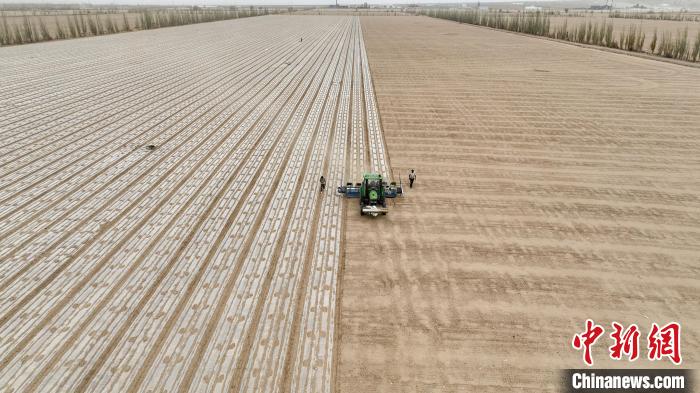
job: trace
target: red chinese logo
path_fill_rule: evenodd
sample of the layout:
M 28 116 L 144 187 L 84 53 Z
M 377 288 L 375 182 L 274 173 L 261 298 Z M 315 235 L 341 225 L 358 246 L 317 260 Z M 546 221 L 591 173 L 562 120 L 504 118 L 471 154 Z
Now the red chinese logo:
M 661 328 L 655 323 L 652 324 L 652 328 L 648 338 L 648 347 L 649 351 L 648 356 L 650 360 L 659 360 L 666 356 L 676 365 L 681 364 L 682 360 L 680 350 L 680 324 L 672 322 Z
M 666 357 L 677 365 L 682 363 L 680 344 L 680 338 L 681 328 L 679 323 L 671 322 L 662 327 L 653 322 L 648 338 L 648 357 L 650 361 L 660 360 Z M 612 322 L 613 331 L 609 334 L 614 343 L 608 348 L 611 359 L 620 361 L 624 356 L 630 361 L 635 361 L 639 356 L 639 339 L 641 334 L 637 324 L 631 324 L 627 328 L 616 322 Z M 591 319 L 587 319 L 585 330 L 573 337 L 572 345 L 575 350 L 583 350 L 583 360 L 589 366 L 593 365 L 591 348 L 603 334 L 605 330 L 602 326 L 598 325 Z
M 599 325 L 595 325 L 592 320 L 588 319 L 586 322 L 586 331 L 580 334 L 575 335 L 572 342 L 572 346 L 576 349 L 579 350 L 583 348 L 584 352 L 583 356 L 584 362 L 591 367 L 593 363 L 591 352 L 591 347 L 603 333 L 604 329 Z
M 639 355 L 639 338 L 640 334 L 637 325 L 634 324 L 630 325 L 625 331 L 622 325 L 614 321 L 612 324 L 614 331 L 610 335 L 614 342 L 614 343 L 609 349 L 611 358 L 613 359 L 620 360 L 624 354 L 629 357 L 629 361 L 633 361 L 637 359 Z

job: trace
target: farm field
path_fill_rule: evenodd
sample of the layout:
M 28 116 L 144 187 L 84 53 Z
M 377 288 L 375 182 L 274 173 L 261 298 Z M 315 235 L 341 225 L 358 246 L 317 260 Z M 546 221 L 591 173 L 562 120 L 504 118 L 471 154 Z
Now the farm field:
M 558 369 L 583 367 L 581 353 L 570 348 L 573 335 L 583 331 L 586 317 L 610 329 L 611 321 L 638 325 L 645 336 L 652 322 L 663 324 L 677 319 L 682 325 L 683 368 L 696 369 L 700 366 L 700 179 L 700 70 L 687 67 L 424 17 L 362 17 L 362 26 L 389 156 L 395 174 L 416 168 L 417 183 L 384 220 L 370 221 L 348 212 L 340 301 L 338 364 L 336 387 L 339 392 L 559 392 Z M 595 367 L 630 367 L 609 359 L 607 341 L 593 347 Z M 673 366 L 668 360 L 653 363 L 640 358 L 631 367 L 648 368 Z
M 681 322 L 684 369 L 700 367 L 700 156 L 700 69 L 682 66 L 419 16 L 362 16 L 341 9 L 314 16 L 268 16 L 0 48 L 0 310 L 0 391 L 51 391 L 442 392 L 557 391 L 558 369 L 582 366 L 581 355 L 569 345 L 588 317 L 608 327 L 612 321 L 637 324 L 647 333 L 651 323 Z M 359 217 L 356 200 L 343 200 L 334 188 L 371 170 L 406 179 L 409 168 L 417 169 L 418 183 L 381 218 Z M 607 356 L 607 344 L 594 347 L 595 367 L 622 367 Z M 669 363 L 639 359 L 633 367 L 669 367 Z M 319 176 L 327 178 L 328 191 L 319 193 Z
M 336 291 L 343 225 L 342 199 L 334 194 L 335 186 L 368 170 L 387 172 L 388 166 L 358 17 L 267 16 L 254 18 L 4 48 L 0 49 L 0 265 L 0 392 L 11 391 L 331 391 L 334 353 Z M 320 194 L 318 182 L 322 173 L 327 179 L 329 191 Z

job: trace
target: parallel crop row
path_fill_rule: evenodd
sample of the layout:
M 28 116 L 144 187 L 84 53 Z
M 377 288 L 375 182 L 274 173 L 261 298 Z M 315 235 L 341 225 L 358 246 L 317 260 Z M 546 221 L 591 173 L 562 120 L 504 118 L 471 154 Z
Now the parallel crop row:
M 3 74 L 1 83 L 0 151 L 0 319 L 0 390 L 143 391 L 160 389 L 188 391 L 331 391 L 337 278 L 340 263 L 343 201 L 332 189 L 366 170 L 389 171 L 358 17 L 271 16 L 216 24 L 152 31 L 148 41 L 131 34 L 44 45 L 41 57 L 32 58 L 36 45 L 1 49 L 11 72 Z M 328 180 L 328 192 L 319 193 L 318 180 L 322 173 Z M 50 67 L 53 78 L 42 78 Z

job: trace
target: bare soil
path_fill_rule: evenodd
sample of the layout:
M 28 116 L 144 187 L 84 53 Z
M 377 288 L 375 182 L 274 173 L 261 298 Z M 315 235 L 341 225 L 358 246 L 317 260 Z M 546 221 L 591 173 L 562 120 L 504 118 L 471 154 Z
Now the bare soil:
M 653 323 L 681 322 L 683 368 L 700 367 L 700 188 L 700 70 L 427 18 L 375 17 L 361 19 L 392 168 L 407 182 L 407 169 L 416 168 L 417 183 L 386 217 L 370 220 L 348 209 L 342 289 L 336 390 L 340 392 L 557 392 L 559 369 L 583 366 L 580 352 L 571 349 L 572 338 L 590 317 L 610 330 L 610 322 L 637 323 L 645 336 Z M 652 363 L 643 358 L 632 364 L 608 359 L 608 336 L 594 347 L 595 367 L 671 367 L 669 360 Z M 642 357 L 646 357 L 646 341 L 642 339 Z

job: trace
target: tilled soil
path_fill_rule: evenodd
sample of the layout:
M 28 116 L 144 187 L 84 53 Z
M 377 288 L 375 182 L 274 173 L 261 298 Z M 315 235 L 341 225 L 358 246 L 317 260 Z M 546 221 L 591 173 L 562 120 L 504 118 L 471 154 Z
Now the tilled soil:
M 407 183 L 407 169 L 416 168 L 417 183 L 385 218 L 367 219 L 348 208 L 345 263 L 341 288 L 340 337 L 336 386 L 339 392 L 451 392 L 558 391 L 558 369 L 586 367 L 570 342 L 589 317 L 608 330 L 593 351 L 595 367 L 631 367 L 628 362 L 608 359 L 610 321 L 640 325 L 642 358 L 633 367 L 673 367 L 669 360 L 646 361 L 646 338 L 652 323 L 680 322 L 682 326 L 683 368 L 700 367 L 700 169 L 700 70 L 422 17 L 362 17 L 362 25 L 392 169 Z

